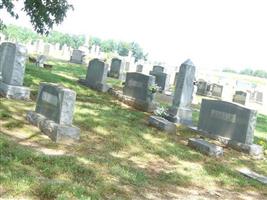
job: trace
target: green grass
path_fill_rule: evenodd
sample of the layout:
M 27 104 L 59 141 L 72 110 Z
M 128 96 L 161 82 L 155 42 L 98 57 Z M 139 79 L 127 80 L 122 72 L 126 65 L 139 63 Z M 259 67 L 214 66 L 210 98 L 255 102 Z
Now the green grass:
M 36 98 L 39 83 L 43 81 L 61 84 L 76 91 L 77 97 L 74 119 L 74 125 L 81 128 L 81 140 L 77 143 L 70 145 L 53 143 L 47 136 L 41 135 L 39 129 L 26 122 L 25 115 L 28 110 L 34 110 L 35 105 L 34 101 L 27 102 L 11 100 L 1 98 L 0 111 L 0 192 L 1 198 L 58 199 L 134 199 L 144 199 L 149 193 L 162 193 L 164 199 L 170 198 L 171 193 L 179 193 L 179 188 L 197 188 L 204 190 L 211 186 L 217 188 L 244 193 L 249 190 L 254 191 L 263 197 L 267 197 L 267 187 L 255 181 L 242 176 L 235 170 L 239 167 L 248 167 L 260 173 L 267 175 L 267 160 L 253 160 L 243 154 L 230 149 L 225 149 L 225 156 L 221 159 L 210 158 L 195 151 L 186 146 L 187 138 L 195 135 L 181 126 L 175 135 L 169 135 L 147 125 L 148 114 L 135 110 L 124 105 L 109 95 L 94 91 L 76 83 L 78 78 L 85 77 L 87 67 L 56 61 L 51 71 L 38 68 L 31 64 L 27 64 L 25 80 L 25 85 L 32 89 L 32 100 Z M 266 134 L 266 116 L 259 115 L 256 129 L 257 137 L 262 139 Z M 114 79 L 109 79 L 109 83 L 121 88 L 121 83 Z M 63 152 L 59 155 L 49 155 L 41 152 Z M 198 113 L 194 113 L 194 120 L 198 118 Z

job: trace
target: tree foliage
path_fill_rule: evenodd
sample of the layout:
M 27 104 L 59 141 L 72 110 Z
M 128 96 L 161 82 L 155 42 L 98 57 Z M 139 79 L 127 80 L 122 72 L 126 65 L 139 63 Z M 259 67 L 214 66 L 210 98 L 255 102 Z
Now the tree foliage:
M 24 0 L 24 6 L 22 10 L 30 17 L 31 24 L 32 24 L 37 33 L 42 34 L 48 34 L 50 29 L 52 29 L 54 24 L 60 24 L 66 16 L 66 14 L 69 9 L 73 9 L 72 5 L 68 4 L 67 0 Z M 16 1 L 6 0 L 0 0 L 0 9 L 4 9 L 13 17 L 18 18 L 19 16 L 14 10 Z M 0 29 L 3 29 L 4 25 L 4 23 L 2 19 L 0 19 Z

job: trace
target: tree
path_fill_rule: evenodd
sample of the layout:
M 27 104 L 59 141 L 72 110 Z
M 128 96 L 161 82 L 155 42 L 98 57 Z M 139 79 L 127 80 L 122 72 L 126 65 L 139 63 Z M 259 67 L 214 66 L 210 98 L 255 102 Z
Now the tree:
M 239 73 L 241 74 L 253 76 L 253 70 L 248 68 L 243 70 Z
M 67 0 L 24 0 L 24 6 L 22 10 L 30 17 L 30 20 L 36 32 L 40 34 L 48 34 L 50 29 L 52 29 L 54 24 L 60 24 L 66 16 L 66 14 L 69 9 L 73 9 L 72 5 L 68 4 Z M 0 9 L 4 9 L 13 17 L 18 18 L 19 16 L 18 14 L 14 12 L 15 2 L 17 1 L 7 0 L 0 0 Z M 3 29 L 5 27 L 4 23 L 2 19 L 0 19 L 0 29 Z

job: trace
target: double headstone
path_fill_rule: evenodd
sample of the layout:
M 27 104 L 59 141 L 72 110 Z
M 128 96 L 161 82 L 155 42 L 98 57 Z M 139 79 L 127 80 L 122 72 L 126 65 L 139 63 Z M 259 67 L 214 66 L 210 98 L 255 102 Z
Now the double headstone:
M 103 61 L 99 59 L 96 58 L 92 60 L 89 63 L 87 71 L 86 79 L 80 79 L 79 82 L 95 90 L 102 91 L 100 92 L 105 92 L 111 87 L 106 84 L 107 73 L 108 71 L 108 64 L 107 64 Z
M 111 60 L 111 64 L 109 74 L 108 72 L 109 77 L 115 78 L 117 79 L 124 80 L 125 76 L 124 78 L 125 63 L 124 61 L 118 58 L 114 58 Z
M 247 108 L 243 106 L 228 102 L 222 101 L 203 99 L 201 105 L 200 113 L 199 117 L 198 126 L 198 130 L 210 137 L 215 138 L 226 138 L 229 145 L 237 149 L 242 151 L 246 151 L 251 154 L 257 154 L 262 151 L 262 148 L 256 145 L 253 145 L 254 131 L 256 123 L 257 111 Z
M 190 59 L 189 59 L 183 63 L 180 67 L 179 73 L 177 77 L 172 105 L 168 110 L 168 114 L 166 118 L 167 119 L 172 122 L 183 123 L 181 124 L 191 125 L 192 123 L 192 112 L 191 105 L 193 96 L 194 86 L 195 74 L 195 70 L 196 70 L 194 65 Z
M 169 89 L 169 84 L 170 78 L 168 74 L 166 73 L 164 73 L 164 67 L 160 66 L 153 66 L 153 70 L 149 72 L 149 74 L 155 76 L 155 80 L 156 86 L 157 84 L 160 89 L 160 92 L 165 91 Z
M 154 110 L 155 107 L 154 102 L 154 98 L 153 87 L 155 83 L 155 78 L 152 76 L 146 75 L 141 73 L 133 72 L 128 72 L 126 75 L 126 79 L 125 84 L 123 90 L 123 95 L 127 96 L 133 99 L 134 103 L 135 103 L 135 107 L 137 107 L 141 110 L 149 112 Z
M 72 54 L 70 60 L 71 63 L 83 64 L 84 60 L 83 60 L 85 56 L 85 53 L 82 51 L 78 49 L 74 49 L 72 52 Z
M 58 142 L 65 141 L 74 141 L 79 139 L 80 133 L 80 129 L 72 125 L 73 115 L 76 97 L 76 93 L 71 90 L 55 84 L 47 83 L 41 83 L 39 89 L 39 90 L 35 112 L 33 111 L 28 112 L 26 117 L 29 122 L 38 127 L 39 127 L 42 132 L 50 137 L 54 141 Z
M 30 89 L 26 87 L 23 86 L 24 75 L 25 69 L 26 56 L 27 52 L 26 47 L 14 43 L 6 42 L 5 42 L 0 45 L 0 71 L 2 71 L 0 81 L 0 94 L 8 98 L 19 99 L 25 99 L 25 100 L 29 99 L 30 95 Z

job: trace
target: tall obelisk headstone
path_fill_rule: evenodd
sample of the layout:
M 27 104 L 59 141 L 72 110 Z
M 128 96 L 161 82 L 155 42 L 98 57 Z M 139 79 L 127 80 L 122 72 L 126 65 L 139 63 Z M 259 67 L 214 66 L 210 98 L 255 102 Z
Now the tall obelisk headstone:
M 181 124 L 191 125 L 192 123 L 192 114 L 191 103 L 192 103 L 194 87 L 195 71 L 196 70 L 194 65 L 190 59 L 187 59 L 180 67 L 179 73 L 177 77 L 174 96 L 172 105 L 169 109 L 168 111 L 168 115 L 166 119 L 172 122 L 183 123 Z

